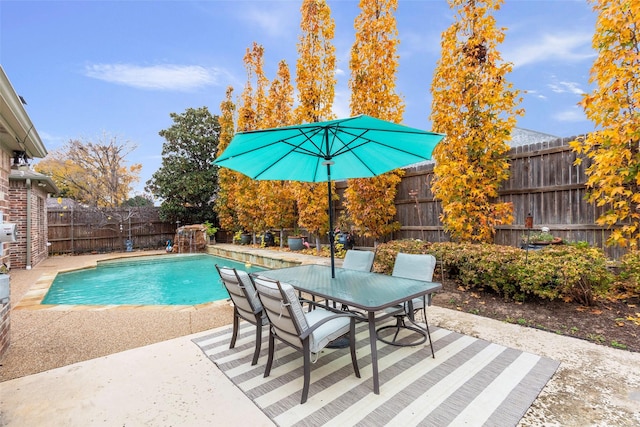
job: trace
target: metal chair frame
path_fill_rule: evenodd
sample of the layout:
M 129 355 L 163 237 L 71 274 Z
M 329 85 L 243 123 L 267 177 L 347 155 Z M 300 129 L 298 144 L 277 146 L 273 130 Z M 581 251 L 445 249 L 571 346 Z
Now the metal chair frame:
M 249 295 L 249 291 L 235 268 L 225 267 L 221 267 L 216 264 L 216 268 L 219 274 L 223 284 L 227 290 L 234 305 L 233 326 L 232 336 L 229 348 L 234 349 L 237 340 L 240 318 L 256 326 L 255 345 L 254 353 L 251 365 L 256 365 L 260 354 L 262 338 L 262 328 L 268 325 L 268 321 L 262 306 L 258 306 L 254 303 L 254 299 L 259 301 L 257 295 L 253 298 Z M 247 274 L 246 278 L 248 279 L 255 289 L 255 285 L 252 278 Z M 228 271 L 229 278 L 225 279 L 225 271 Z
M 304 361 L 303 386 L 301 404 L 307 402 L 310 384 L 310 373 L 311 359 L 310 340 L 313 332 L 326 323 L 334 319 L 344 317 L 350 317 L 349 338 L 352 363 L 356 377 L 360 379 L 360 372 L 357 363 L 355 333 L 355 323 L 357 316 L 348 313 L 336 312 L 311 325 L 304 331 L 296 320 L 296 316 L 291 305 L 300 302 L 291 300 L 285 292 L 280 281 L 259 277 L 254 280 L 267 317 L 271 319 L 269 331 L 269 354 L 264 376 L 265 378 L 269 376 L 272 368 L 274 358 L 276 339 L 297 350 L 302 352 Z M 261 282 L 271 283 L 276 285 L 280 295 L 275 296 L 261 290 Z M 300 340 L 299 345 L 295 345 L 282 337 L 287 335 L 290 339 L 294 334 Z M 288 328 L 284 329 L 281 323 L 287 323 Z M 269 307 L 279 307 L 278 311 Z M 316 310 L 325 310 L 320 307 Z M 284 317 L 285 322 L 281 322 Z
M 408 301 L 400 306 L 404 308 L 400 314 L 394 314 L 396 321 L 395 325 L 389 325 L 381 327 L 376 330 L 377 339 L 387 344 L 397 346 L 416 346 L 425 343 L 428 339 L 433 357 L 435 358 L 435 354 L 428 324 L 426 312 L 426 307 L 431 304 L 431 294 L 427 297 L 423 297 L 423 307 L 414 310 L 413 300 Z M 436 260 L 432 255 L 421 254 L 417 256 L 431 257 L 428 259 L 429 265 L 426 269 L 433 267 L 431 271 L 423 272 L 426 276 L 422 277 L 417 273 L 404 273 L 396 268 L 399 263 L 399 257 L 401 262 L 408 257 L 413 257 L 416 255 L 408 254 L 398 253 L 392 276 L 431 281 L 435 270 Z M 418 339 L 408 343 L 399 342 L 397 339 L 402 329 L 412 331 L 421 335 Z M 423 309 L 425 325 L 425 329 L 415 322 L 415 313 Z M 380 333 L 389 329 L 395 329 L 395 332 L 391 340 L 382 337 Z M 405 317 L 412 325 L 410 326 L 405 323 Z

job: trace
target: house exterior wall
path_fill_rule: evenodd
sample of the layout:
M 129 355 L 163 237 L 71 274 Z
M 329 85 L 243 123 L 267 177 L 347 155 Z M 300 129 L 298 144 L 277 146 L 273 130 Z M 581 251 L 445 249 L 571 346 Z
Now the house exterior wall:
M 11 220 L 9 213 L 10 200 L 9 177 L 11 166 L 11 154 L 4 150 L 0 150 L 0 211 L 3 215 L 3 220 L 7 222 Z M 10 342 L 10 297 L 5 300 L 0 301 L 0 356 L 8 349 Z M 0 263 L 8 263 L 9 259 L 9 251 L 10 243 L 0 243 L 0 248 L 2 253 L 0 256 Z
M 24 269 L 26 266 L 26 255 L 27 249 L 26 245 L 27 239 L 26 214 L 27 204 L 26 189 L 25 182 L 21 181 L 9 181 L 9 197 L 10 201 L 9 214 L 9 218 L 4 221 L 16 223 L 17 241 L 10 245 L 9 256 L 7 264 L 11 268 L 20 268 Z
M 47 194 L 38 185 L 20 180 L 12 180 L 9 185 L 11 222 L 17 223 L 17 241 L 11 246 L 10 260 L 10 268 L 31 268 L 47 258 L 47 218 L 45 209 Z M 31 218 L 30 243 L 28 238 L 27 221 L 27 207 L 30 202 L 31 209 Z M 31 250 L 31 261 L 27 260 L 27 249 L 29 245 Z M 28 185 L 32 186 L 29 192 Z
M 10 340 L 10 303 L 6 303 L 0 304 L 0 355 L 4 354 L 5 351 L 9 348 Z
M 10 190 L 12 160 L 15 152 L 16 158 L 24 160 L 39 158 L 43 158 L 47 155 L 47 151 L 36 129 L 24 107 L 24 100 L 19 96 L 9 80 L 2 65 L 0 63 L 0 210 L 3 222 L 16 223 L 15 211 L 10 212 L 12 199 L 11 188 Z M 10 292 L 3 292 L 0 299 L 0 358 L 9 346 L 10 299 Z M 0 263 L 10 264 L 11 250 L 16 247 L 17 242 L 0 243 Z M 46 243 L 35 237 L 35 244 L 38 249 L 44 246 L 46 256 Z M 40 249 L 32 257 L 32 263 L 38 262 L 42 257 Z M 52 193 L 57 192 L 54 183 L 45 181 Z M 37 230 L 41 230 L 41 226 L 46 228 L 46 222 L 39 221 Z M 46 233 L 34 232 L 34 236 L 39 235 L 46 237 Z M 7 287 L 0 284 L 0 290 Z M 39 209 L 38 203 L 33 210 Z

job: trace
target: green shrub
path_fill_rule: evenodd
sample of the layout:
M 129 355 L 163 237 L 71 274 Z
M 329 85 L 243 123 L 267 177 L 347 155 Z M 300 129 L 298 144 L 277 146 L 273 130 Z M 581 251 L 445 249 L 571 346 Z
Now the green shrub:
M 640 298 L 640 251 L 629 251 L 621 258 L 618 279 L 616 285 L 617 291 L 627 298 Z
M 582 245 L 551 245 L 547 248 L 536 251 L 528 251 L 508 246 L 488 244 L 454 243 L 431 243 L 418 240 L 398 240 L 379 245 L 377 250 L 374 271 L 387 274 L 391 273 L 397 253 L 430 253 L 436 257 L 447 278 L 455 280 L 466 289 L 490 290 L 506 298 L 524 299 L 528 295 L 549 299 L 561 298 L 566 301 L 574 301 L 587 305 L 592 304 L 596 295 L 604 295 L 613 279 L 612 274 L 608 271 L 604 254 L 601 250 Z M 636 278 L 640 282 L 640 254 L 635 260 Z
M 531 294 L 548 299 L 560 298 L 567 302 L 574 301 L 586 305 L 592 305 L 595 296 L 605 294 L 613 280 L 613 275 L 607 268 L 607 260 L 602 250 L 582 245 L 553 245 L 541 250 L 528 252 L 528 262 L 521 265 L 516 278 L 522 291 L 526 294 Z
M 397 253 L 422 254 L 430 253 L 429 250 L 431 243 L 419 240 L 411 239 L 402 239 L 379 244 L 376 249 L 374 264 L 374 271 L 376 272 L 390 275 L 393 271 L 393 267 Z
M 479 243 L 475 244 L 467 243 L 449 245 L 450 253 L 441 253 L 441 259 L 444 264 L 449 275 L 457 270 L 457 279 L 464 288 L 469 289 L 485 290 L 490 289 L 506 297 L 514 297 L 520 293 L 514 280 L 514 271 L 517 267 L 522 256 L 522 250 L 513 247 Z

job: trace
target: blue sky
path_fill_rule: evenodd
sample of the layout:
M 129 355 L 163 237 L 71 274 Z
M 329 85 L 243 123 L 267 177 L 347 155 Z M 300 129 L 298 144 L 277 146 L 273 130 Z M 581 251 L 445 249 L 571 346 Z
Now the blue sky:
M 134 192 L 142 193 L 145 183 L 160 166 L 163 140 L 157 133 L 173 124 L 169 114 L 205 106 L 217 114 L 227 86 L 232 85 L 238 97 L 247 78 L 242 59 L 247 48 L 255 41 L 265 47 L 265 71 L 269 79 L 274 78 L 278 61 L 286 59 L 294 76 L 299 30 L 301 0 L 261 1 L 111 1 L 1 0 L 0 5 L 0 61 L 15 89 L 28 102 L 26 109 L 47 149 L 56 149 L 70 139 L 98 140 L 105 133 L 138 146 L 128 157 L 130 162 L 143 164 L 141 179 Z M 507 77 L 523 94 L 526 113 L 518 122 L 519 127 L 564 137 L 590 132 L 594 127 L 577 104 L 585 92 L 589 92 L 589 71 L 595 55 L 591 42 L 596 17 L 589 3 L 575 0 L 506 0 L 496 17 L 499 26 L 507 28 L 505 41 L 500 48 L 504 59 L 514 63 L 514 71 Z M 445 0 L 400 0 L 396 16 L 400 40 L 397 90 L 406 103 L 404 119 L 406 125 L 429 130 L 430 88 L 433 70 L 440 55 L 440 35 L 453 21 L 453 13 Z M 328 0 L 336 26 L 335 44 L 338 58 L 335 112 L 340 117 L 349 115 L 349 53 L 354 40 L 353 22 L 359 12 L 357 0 Z

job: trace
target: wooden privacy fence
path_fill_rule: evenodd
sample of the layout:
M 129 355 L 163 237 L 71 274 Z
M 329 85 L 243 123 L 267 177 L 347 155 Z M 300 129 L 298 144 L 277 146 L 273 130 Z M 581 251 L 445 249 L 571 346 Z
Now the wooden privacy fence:
M 522 246 L 522 236 L 526 236 L 525 219 L 530 214 L 533 219 L 533 232 L 547 226 L 553 235 L 562 238 L 566 243 L 583 241 L 603 249 L 609 258 L 618 259 L 626 252 L 622 247 L 607 247 L 605 242 L 612 231 L 595 223 L 596 219 L 605 212 L 606 207 L 599 207 L 586 201 L 586 169 L 591 163 L 585 158 L 580 166 L 574 166 L 576 155 L 567 144 L 576 138 L 572 137 L 512 148 L 510 152 L 510 178 L 499 189 L 499 200 L 513 203 L 514 221 L 512 225 L 498 227 L 494 242 L 501 245 Z M 442 211 L 440 202 L 434 198 L 431 188 L 433 177 L 433 162 L 407 169 L 398 189 L 396 200 L 396 218 L 401 225 L 401 230 L 381 240 L 413 238 L 434 242 L 448 241 L 448 237 L 444 232 L 439 217 Z M 360 237 L 356 240 L 359 246 L 373 246 L 373 240 Z M 346 181 L 337 184 L 339 195 L 344 192 Z M 342 207 L 337 203 L 338 215 Z
M 65 209 L 48 207 L 48 240 L 50 244 L 49 254 L 63 254 L 96 252 L 100 253 L 107 252 L 146 249 L 155 249 L 164 248 L 167 240 L 174 238 L 175 230 L 175 224 L 164 222 L 159 219 L 159 207 L 140 207 L 105 209 L 69 207 Z
M 553 141 L 515 147 L 510 152 L 510 179 L 500 187 L 499 200 L 513 203 L 514 221 L 512 225 L 498 227 L 494 243 L 519 247 L 526 233 L 525 220 L 528 215 L 533 216 L 533 231 L 547 226 L 553 235 L 567 242 L 583 241 L 603 249 L 610 259 L 619 259 L 626 251 L 622 248 L 604 245 L 611 231 L 594 222 L 607 209 L 585 201 L 586 168 L 591 164 L 586 158 L 580 166 L 574 166 L 576 155 L 567 144 L 574 138 L 566 138 Z M 174 238 L 175 224 L 160 222 L 156 207 L 114 209 L 48 209 L 50 253 L 72 253 L 124 251 L 130 234 L 133 249 L 153 249 L 163 247 L 166 240 Z M 433 242 L 448 241 L 439 218 L 443 208 L 430 191 L 433 178 L 433 163 L 427 163 L 408 169 L 399 186 L 396 198 L 397 220 L 401 225 L 400 230 L 381 239 L 385 241 L 394 239 L 415 238 Z M 342 214 L 342 196 L 347 182 L 337 182 L 336 187 L 340 200 L 334 202 L 335 218 Z M 220 230 L 215 237 L 220 242 L 232 242 L 233 232 Z M 356 246 L 374 247 L 373 239 L 356 236 Z M 328 244 L 327 236 L 321 236 L 322 243 Z M 310 242 L 315 243 L 315 236 L 310 236 Z
M 553 235 L 561 238 L 566 242 L 586 242 L 593 246 L 603 249 L 610 259 L 619 259 L 627 250 L 616 246 L 607 247 L 605 243 L 612 230 L 596 224 L 596 220 L 607 209 L 586 201 L 586 169 L 591 163 L 586 157 L 580 166 L 574 166 L 576 155 L 567 144 L 576 138 L 571 137 L 512 148 L 510 152 L 510 178 L 499 189 L 499 200 L 513 203 L 514 222 L 510 225 L 497 227 L 494 243 L 504 245 L 520 247 L 527 232 L 525 221 L 530 214 L 533 219 L 533 231 L 538 231 L 543 227 L 548 227 Z M 401 225 L 400 230 L 382 238 L 381 242 L 397 239 L 413 238 L 433 242 L 449 241 L 439 218 L 442 211 L 441 203 L 434 198 L 431 188 L 434 164 L 430 162 L 407 169 L 399 185 L 395 203 L 397 210 L 396 219 Z M 334 201 L 335 218 L 339 217 L 343 210 L 341 201 L 348 182 L 336 182 L 336 191 L 341 200 Z M 371 239 L 356 235 L 356 246 L 373 247 L 375 242 Z M 328 243 L 327 236 L 322 236 L 323 243 Z M 309 241 L 314 242 L 316 237 L 311 235 Z M 222 235 L 219 241 L 226 241 Z

